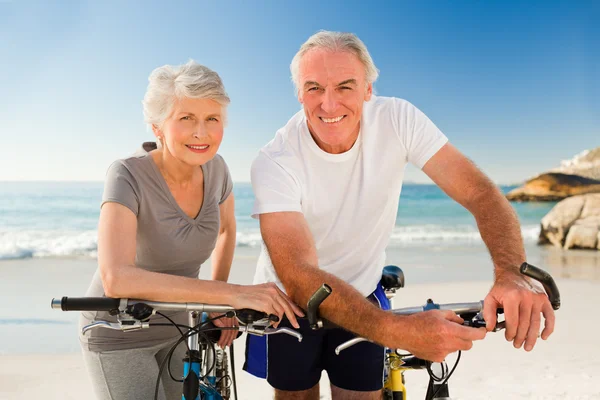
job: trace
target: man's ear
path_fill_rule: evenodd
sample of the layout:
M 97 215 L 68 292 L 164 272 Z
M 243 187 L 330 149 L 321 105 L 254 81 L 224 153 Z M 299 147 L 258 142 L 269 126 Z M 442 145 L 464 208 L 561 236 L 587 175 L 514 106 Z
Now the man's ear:
M 366 88 L 365 93 L 364 101 L 368 101 L 371 99 L 373 90 L 373 85 L 372 83 L 368 83 Z

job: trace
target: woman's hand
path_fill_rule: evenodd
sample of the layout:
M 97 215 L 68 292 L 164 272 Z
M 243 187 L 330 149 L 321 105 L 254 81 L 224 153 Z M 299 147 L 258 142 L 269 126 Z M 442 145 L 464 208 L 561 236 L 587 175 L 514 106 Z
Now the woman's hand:
M 218 344 L 223 349 L 228 346 L 230 346 L 238 334 L 238 330 L 222 330 L 220 338 Z M 215 319 L 211 322 L 217 327 L 234 327 L 239 325 L 236 318 L 229 318 L 224 317 Z M 208 315 L 211 319 L 219 316 L 224 314 L 218 312 L 216 313 L 209 313 Z
M 300 308 L 289 299 L 289 297 L 284 293 L 273 283 L 265 283 L 265 284 L 246 286 L 240 286 L 239 291 L 234 297 L 231 304 L 235 309 L 248 308 L 270 314 L 278 315 L 280 322 L 284 314 L 295 328 L 300 328 L 295 315 L 302 317 L 305 315 Z M 278 323 L 273 324 L 276 327 Z

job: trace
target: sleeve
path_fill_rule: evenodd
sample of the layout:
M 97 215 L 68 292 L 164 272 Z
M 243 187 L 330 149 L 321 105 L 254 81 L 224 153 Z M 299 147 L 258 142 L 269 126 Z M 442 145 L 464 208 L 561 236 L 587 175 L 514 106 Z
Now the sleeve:
M 407 152 L 407 158 L 409 162 L 422 169 L 429 159 L 447 143 L 448 139 L 425 114 L 412 104 L 406 101 L 401 101 L 399 107 L 399 120 L 398 124 L 399 130 L 398 134 Z
M 229 169 L 224 159 L 220 156 L 221 160 L 223 169 L 223 177 L 221 195 L 219 202 L 220 205 L 226 200 L 232 191 L 233 187 L 233 184 Z
M 123 205 L 131 210 L 136 216 L 138 215 L 140 200 L 140 194 L 137 182 L 131 173 L 121 160 L 114 162 L 108 169 L 105 180 L 101 207 L 108 202 L 114 202 Z
M 251 169 L 251 180 L 255 198 L 255 202 L 252 213 L 252 218 L 258 218 L 259 214 L 290 211 L 301 212 L 301 191 L 298 183 L 291 174 L 287 171 L 279 164 L 261 151 L 253 163 Z

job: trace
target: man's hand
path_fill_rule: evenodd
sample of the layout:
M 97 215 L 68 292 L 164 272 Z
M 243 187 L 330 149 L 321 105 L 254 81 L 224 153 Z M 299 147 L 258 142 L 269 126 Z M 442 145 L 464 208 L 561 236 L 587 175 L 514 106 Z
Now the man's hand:
M 471 349 L 475 340 L 482 340 L 486 335 L 486 330 L 482 328 L 475 328 L 462 326 L 463 320 L 452 311 L 430 310 L 403 317 L 401 348 L 410 352 L 417 357 L 434 362 L 442 362 L 450 354 L 459 350 L 465 351 Z
M 483 315 L 486 322 L 486 327 L 489 332 L 494 328 L 497 322 L 496 308 L 504 307 L 506 326 L 505 336 L 507 341 L 512 341 L 515 348 L 519 348 L 525 343 L 525 350 L 529 351 L 533 349 L 538 337 L 541 324 L 541 313 L 545 319 L 545 326 L 540 338 L 546 340 L 554 330 L 555 322 L 555 315 L 544 289 L 533 285 L 529 279 L 521 275 L 515 269 L 515 272 L 505 272 L 497 276 L 494 285 L 484 301 Z

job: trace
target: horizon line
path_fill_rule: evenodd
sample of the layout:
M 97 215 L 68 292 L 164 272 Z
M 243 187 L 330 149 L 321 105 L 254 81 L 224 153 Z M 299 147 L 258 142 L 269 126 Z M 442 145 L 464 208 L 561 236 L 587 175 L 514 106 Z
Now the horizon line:
M 103 183 L 103 180 L 30 180 L 26 179 L 22 180 L 4 180 L 0 179 L 0 184 L 3 183 Z M 433 186 L 437 186 L 433 181 L 429 182 L 419 182 L 407 180 L 402 182 L 403 185 L 414 185 Z M 493 182 L 498 186 L 521 186 L 526 182 L 524 181 L 521 183 L 503 183 Z M 233 181 L 234 184 L 251 184 L 251 181 Z

